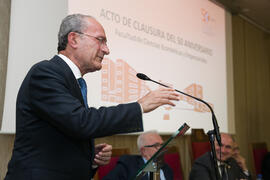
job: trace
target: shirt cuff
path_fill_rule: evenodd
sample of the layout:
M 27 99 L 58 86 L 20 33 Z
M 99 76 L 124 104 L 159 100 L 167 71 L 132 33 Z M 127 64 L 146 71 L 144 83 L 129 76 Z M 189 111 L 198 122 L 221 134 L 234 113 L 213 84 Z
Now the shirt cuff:
M 251 175 L 250 174 L 248 170 L 246 170 L 242 172 L 247 176 Z
M 139 103 L 141 110 L 141 114 L 143 114 L 144 113 L 142 105 Z

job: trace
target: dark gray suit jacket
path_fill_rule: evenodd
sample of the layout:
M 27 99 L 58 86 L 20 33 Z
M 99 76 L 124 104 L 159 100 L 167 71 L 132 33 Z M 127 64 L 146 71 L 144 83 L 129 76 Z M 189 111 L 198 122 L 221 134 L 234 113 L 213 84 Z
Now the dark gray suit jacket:
M 30 69 L 21 86 L 17 97 L 16 112 L 16 135 L 12 157 L 8 166 L 8 171 L 5 180 L 72 180 L 76 179 L 81 180 L 88 180 L 94 175 L 95 171 L 91 167 L 94 156 L 94 138 L 112 135 L 118 133 L 125 133 L 141 131 L 143 130 L 141 109 L 139 103 L 133 103 L 111 107 L 102 107 L 98 109 L 92 108 L 85 108 L 82 95 L 76 79 L 68 66 L 59 56 L 55 56 L 50 61 L 46 60 L 36 64 Z M 96 84 L 88 85 L 88 88 L 95 88 Z
M 196 160 L 195 161 L 193 165 L 190 173 L 189 180 L 216 180 L 214 166 L 211 159 L 211 154 L 212 153 L 208 152 L 207 153 L 203 155 Z M 242 170 L 237 163 L 233 158 L 230 158 L 227 162 L 228 166 L 227 171 L 229 180 L 245 179 L 249 179 L 251 180 L 251 177 L 244 174 Z
M 137 155 L 125 155 L 120 157 L 115 167 L 109 174 L 105 176 L 102 180 L 131 180 L 135 178 L 137 173 L 142 166 L 144 165 L 144 162 L 141 156 Z M 166 164 L 164 164 L 164 165 L 162 168 L 166 180 L 173 180 L 173 172 L 171 168 Z M 143 176 L 141 180 L 147 180 L 149 179 L 147 174 L 144 176 Z

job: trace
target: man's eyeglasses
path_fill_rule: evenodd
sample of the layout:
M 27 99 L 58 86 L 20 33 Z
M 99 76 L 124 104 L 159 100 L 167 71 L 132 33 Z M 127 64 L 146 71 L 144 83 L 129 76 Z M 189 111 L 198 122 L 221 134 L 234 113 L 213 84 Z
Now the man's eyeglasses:
M 143 147 L 152 147 L 159 148 L 164 144 L 162 143 L 163 144 L 157 143 L 155 143 L 151 145 L 146 145 Z
M 232 149 L 234 148 L 230 145 L 225 145 L 223 144 L 220 146 L 226 149 Z
M 101 45 L 107 45 L 107 39 L 105 38 L 100 37 L 96 37 L 86 33 L 80 32 L 74 32 L 82 35 L 85 35 L 89 37 L 96 38 L 94 39 L 98 40 Z

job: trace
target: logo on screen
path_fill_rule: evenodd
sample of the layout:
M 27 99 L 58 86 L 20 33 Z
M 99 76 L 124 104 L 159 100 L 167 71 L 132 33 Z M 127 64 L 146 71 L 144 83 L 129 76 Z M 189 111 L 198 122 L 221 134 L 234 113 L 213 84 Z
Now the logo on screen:
M 209 11 L 205 10 L 207 9 L 201 8 L 201 14 L 202 28 L 202 32 L 208 35 L 214 35 L 213 32 L 214 34 L 212 26 L 215 21 L 213 17 L 213 16 L 210 15 Z
M 208 23 L 210 19 L 210 17 L 208 11 L 206 11 L 206 10 L 202 8 L 201 11 L 202 16 L 202 20 L 204 23 Z

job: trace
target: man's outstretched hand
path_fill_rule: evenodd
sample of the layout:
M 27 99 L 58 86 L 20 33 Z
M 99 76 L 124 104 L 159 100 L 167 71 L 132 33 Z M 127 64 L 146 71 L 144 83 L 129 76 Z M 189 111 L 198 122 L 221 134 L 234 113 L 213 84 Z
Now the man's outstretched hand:
M 165 88 L 161 88 L 153 91 L 151 91 L 137 101 L 141 106 L 143 110 L 144 114 L 145 113 L 152 111 L 160 106 L 168 104 L 167 105 L 175 106 L 175 104 L 171 101 L 176 100 L 174 101 L 179 101 L 180 98 L 178 93 L 173 89 Z

